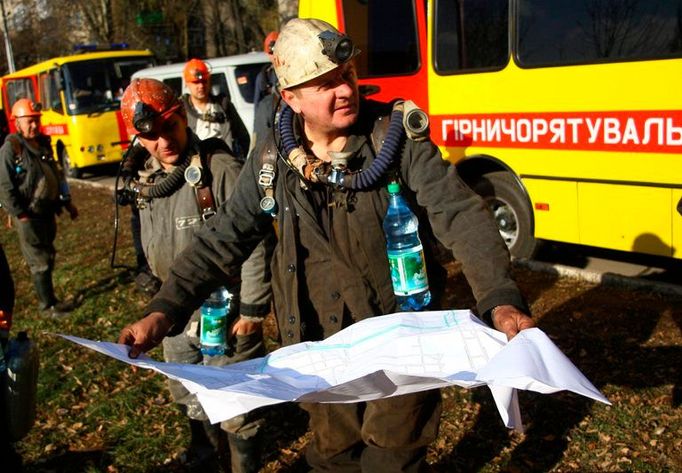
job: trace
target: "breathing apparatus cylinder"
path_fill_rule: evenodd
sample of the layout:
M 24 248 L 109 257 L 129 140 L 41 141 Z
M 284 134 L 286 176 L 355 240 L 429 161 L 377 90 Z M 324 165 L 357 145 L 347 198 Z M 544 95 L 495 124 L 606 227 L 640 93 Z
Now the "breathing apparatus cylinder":
M 17 337 L 9 341 L 5 355 L 6 365 L 6 370 L 3 374 L 4 380 L 5 415 L 7 423 L 7 431 L 12 441 L 18 441 L 26 435 L 34 423 L 36 415 L 36 402 L 37 382 L 39 363 L 39 353 L 37 345 L 29 339 L 27 333 L 22 331 L 18 333 Z

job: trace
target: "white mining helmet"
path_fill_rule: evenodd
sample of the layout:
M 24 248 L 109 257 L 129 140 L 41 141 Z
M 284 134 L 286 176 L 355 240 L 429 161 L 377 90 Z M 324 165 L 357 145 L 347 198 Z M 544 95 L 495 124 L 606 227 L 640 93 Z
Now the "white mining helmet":
M 347 62 L 361 52 L 355 47 L 349 37 L 341 33 L 331 25 L 321 20 L 315 19 L 296 19 L 289 20 L 282 29 L 273 49 L 273 64 L 281 89 L 291 88 L 320 76 L 334 69 Z

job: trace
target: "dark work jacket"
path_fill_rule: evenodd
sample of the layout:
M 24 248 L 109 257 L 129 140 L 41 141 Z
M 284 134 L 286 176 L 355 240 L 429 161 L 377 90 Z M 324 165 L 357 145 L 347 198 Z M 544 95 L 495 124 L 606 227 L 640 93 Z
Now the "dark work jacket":
M 272 264 L 274 301 L 283 344 L 325 338 L 355 321 L 396 311 L 382 224 L 388 204 L 385 178 L 370 190 L 358 192 L 334 192 L 332 198 L 339 205 L 329 208 L 328 222 L 319 222 L 315 211 L 296 174 L 279 159 L 275 192 L 278 208 L 276 219 L 278 242 Z M 476 297 L 478 309 L 483 315 L 497 305 L 511 304 L 525 309 L 525 303 L 510 275 L 509 253 L 484 202 L 459 179 L 455 167 L 442 159 L 437 147 L 429 141 L 417 143 L 408 139 L 399 158 L 398 171 L 408 193 L 425 209 L 436 237 L 451 250 L 460 262 Z M 192 245 L 175 261 L 168 281 L 150 304 L 147 311 L 161 311 L 181 325 L 206 294 L 203 288 L 224 273 L 233 276 L 238 273 L 239 265 L 263 236 L 273 221 L 259 210 L 259 202 L 264 194 L 257 181 L 261 165 L 262 146 L 273 148 L 273 142 L 265 139 L 245 165 L 232 198 L 197 236 Z M 355 154 L 348 164 L 351 169 L 366 169 L 376 157 L 370 136 L 379 116 L 387 119 L 390 109 L 387 105 L 363 100 L 358 122 L 352 127 L 345 149 Z
M 16 133 L 8 136 L 0 150 L 0 204 L 10 215 L 17 216 L 23 213 L 36 216 L 49 216 L 60 212 L 63 205 L 70 201 L 70 197 L 63 172 L 54 159 L 49 136 L 43 135 L 38 136 L 38 148 L 31 146 L 20 134 Z M 20 154 L 16 156 L 19 148 Z

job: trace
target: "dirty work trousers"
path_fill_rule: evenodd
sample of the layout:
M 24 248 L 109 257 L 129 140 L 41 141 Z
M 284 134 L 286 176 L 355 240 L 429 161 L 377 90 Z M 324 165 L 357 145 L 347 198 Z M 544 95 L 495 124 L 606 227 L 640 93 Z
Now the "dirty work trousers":
M 189 364 L 202 364 L 216 366 L 223 366 L 266 355 L 261 332 L 245 336 L 238 336 L 233 356 L 225 355 L 206 357 L 200 352 L 199 327 L 200 315 L 199 311 L 195 311 L 182 333 L 172 337 L 166 337 L 163 341 L 164 361 Z M 190 394 L 179 381 L 169 380 L 169 389 L 175 402 L 185 406 L 188 417 L 195 420 L 205 421 L 207 417 L 195 395 Z M 256 435 L 263 420 L 247 414 L 227 420 L 221 423 L 221 428 L 229 433 L 236 434 L 241 438 L 250 438 Z
M 305 455 L 314 472 L 364 473 L 383 472 L 389 473 L 430 471 L 426 461 L 426 447 L 437 438 L 441 409 L 441 399 L 439 389 L 394 397 L 369 402 L 342 404 L 304 403 L 300 405 L 310 414 L 310 430 L 314 433 Z
M 17 218 L 13 218 L 13 222 L 18 234 L 21 250 L 32 274 L 35 274 L 53 270 L 56 253 L 54 245 L 54 241 L 56 236 L 56 222 L 54 214 L 46 216 L 33 217 L 24 223 Z
M 28 221 L 23 222 L 16 218 L 12 218 L 19 237 L 20 247 L 32 275 L 35 288 L 39 301 L 40 308 L 45 309 L 54 305 L 57 301 L 54 291 L 52 280 L 52 272 L 54 267 L 56 254 L 54 243 L 57 228 L 54 214 L 31 217 Z

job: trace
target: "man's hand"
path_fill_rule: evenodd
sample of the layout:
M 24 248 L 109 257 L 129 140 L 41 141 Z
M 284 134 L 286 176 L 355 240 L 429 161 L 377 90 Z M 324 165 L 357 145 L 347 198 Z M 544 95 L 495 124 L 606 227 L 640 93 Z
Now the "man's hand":
M 78 216 L 79 214 L 77 209 L 70 201 L 66 206 L 66 208 L 69 213 L 69 215 L 71 220 L 75 220 Z
M 150 350 L 161 343 L 163 339 L 170 330 L 173 324 L 162 312 L 153 312 L 142 319 L 123 328 L 119 336 L 118 343 L 127 345 L 131 347 L 129 354 L 129 358 L 137 358 L 139 354 Z
M 520 311 L 515 307 L 511 305 L 502 305 L 494 308 L 491 315 L 494 327 L 507 335 L 508 340 L 511 340 L 519 331 L 536 326 L 535 325 L 534 321 L 527 315 Z
M 262 330 L 262 321 L 255 321 L 252 319 L 247 319 L 240 317 L 233 324 L 231 329 L 231 333 L 232 337 L 240 336 L 249 335 L 258 331 Z

